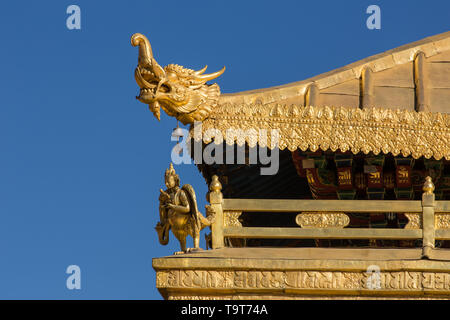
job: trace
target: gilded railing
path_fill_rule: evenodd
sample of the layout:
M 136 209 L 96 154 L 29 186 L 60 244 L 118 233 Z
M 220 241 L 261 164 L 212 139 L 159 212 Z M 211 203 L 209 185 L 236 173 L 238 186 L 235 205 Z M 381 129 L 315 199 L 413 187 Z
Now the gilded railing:
M 422 201 L 418 200 L 405 201 L 397 200 L 295 200 L 261 199 L 223 199 L 217 179 L 211 184 L 209 196 L 211 205 L 216 213 L 216 217 L 212 227 L 212 248 L 225 247 L 225 238 L 306 239 L 379 239 L 390 240 L 413 239 L 422 239 L 423 247 L 423 256 L 428 258 L 431 251 L 435 246 L 435 240 L 450 240 L 450 201 L 435 201 L 434 188 L 431 178 L 427 177 L 423 190 Z M 404 213 L 410 222 L 403 229 L 381 228 L 345 228 L 349 222 L 348 213 L 361 213 L 365 214 L 384 213 Z M 300 228 L 260 227 L 243 227 L 237 218 L 244 212 L 276 212 L 281 214 L 286 213 L 299 212 L 295 219 Z

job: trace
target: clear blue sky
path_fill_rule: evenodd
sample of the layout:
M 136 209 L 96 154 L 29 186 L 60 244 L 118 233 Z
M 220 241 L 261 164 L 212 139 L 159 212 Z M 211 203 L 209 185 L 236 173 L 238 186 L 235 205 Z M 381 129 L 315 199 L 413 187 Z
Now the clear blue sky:
M 138 53 L 130 44 L 130 36 L 136 32 L 147 34 L 159 64 L 177 63 L 197 70 L 207 64 L 212 72 L 226 65 L 227 71 L 217 81 L 224 93 L 267 87 L 301 80 L 407 43 L 450 30 L 450 2 L 442 0 L 418 1 L 281 1 L 208 0 L 204 1 L 148 1 L 9 1 L 2 4 L 0 14 L 0 91 L 1 95 L 0 126 L 0 298 L 36 299 L 161 299 L 155 287 L 155 273 L 151 266 L 151 258 L 167 255 L 178 249 L 178 243 L 172 234 L 168 247 L 159 245 L 154 227 L 157 221 L 159 188 L 164 187 L 163 174 L 170 162 L 171 141 L 170 134 L 177 122 L 163 113 L 159 124 L 146 106 L 134 99 L 139 91 L 133 75 Z M 194 165 L 175 166 L 183 183 L 190 183 L 196 188 L 201 208 L 205 203 L 206 184 Z M 381 7 L 381 30 L 367 30 L 365 9 L 373 3 Z M 67 290 L 65 268 L 73 264 L 81 267 L 81 290 Z M 66 9 L 71 3 L 81 7 L 81 30 L 68 30 Z

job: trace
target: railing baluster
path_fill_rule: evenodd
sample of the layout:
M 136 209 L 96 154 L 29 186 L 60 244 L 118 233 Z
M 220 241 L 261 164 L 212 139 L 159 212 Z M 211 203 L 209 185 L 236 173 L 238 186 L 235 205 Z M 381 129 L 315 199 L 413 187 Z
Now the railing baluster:
M 222 186 L 216 175 L 212 176 L 212 181 L 209 187 L 208 200 L 210 203 L 212 208 L 215 213 L 215 217 L 211 227 L 212 235 L 212 249 L 215 249 L 224 247 L 224 236 L 223 231 L 224 227 L 223 206 L 222 207 L 223 200 L 223 196 L 221 192 Z
M 433 183 L 431 177 L 427 176 L 423 188 L 424 192 L 422 196 L 423 226 L 423 251 L 422 255 L 426 258 L 430 258 L 433 250 L 435 246 L 435 219 L 434 215 L 435 211 L 435 196 L 434 192 L 433 192 L 435 188 Z

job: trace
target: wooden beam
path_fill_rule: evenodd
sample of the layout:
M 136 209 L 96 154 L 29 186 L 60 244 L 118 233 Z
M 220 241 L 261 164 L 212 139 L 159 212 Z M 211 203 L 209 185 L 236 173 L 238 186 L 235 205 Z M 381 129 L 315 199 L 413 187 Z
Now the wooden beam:
M 435 201 L 435 212 L 439 213 L 443 213 L 450 212 L 450 201 Z
M 296 212 L 319 211 L 361 212 L 371 213 L 394 212 L 422 212 L 421 201 L 417 200 L 328 200 L 289 200 L 267 199 L 223 199 L 223 210 L 232 210 L 252 212 Z M 450 208 L 449 204 L 443 204 L 441 208 Z
M 440 240 L 450 240 L 450 229 L 436 229 L 435 232 L 435 239 Z
M 384 239 L 388 240 L 401 239 L 418 239 L 422 238 L 422 230 L 418 229 L 401 229 L 355 228 L 340 229 L 330 228 L 326 229 L 304 228 L 280 228 L 232 227 L 224 228 L 224 237 L 237 238 L 256 238 L 279 239 Z

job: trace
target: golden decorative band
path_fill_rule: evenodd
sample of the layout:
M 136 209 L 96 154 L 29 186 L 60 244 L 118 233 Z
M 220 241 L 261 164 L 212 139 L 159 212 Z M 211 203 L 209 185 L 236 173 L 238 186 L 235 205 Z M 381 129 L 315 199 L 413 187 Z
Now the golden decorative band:
M 430 292 L 448 295 L 450 288 L 450 272 L 397 271 L 383 271 L 379 273 L 379 285 L 375 290 L 369 283 L 373 274 L 366 271 L 328 271 L 310 270 L 288 271 L 250 271 L 244 270 L 234 271 L 186 269 L 182 270 L 162 270 L 157 272 L 156 286 L 160 289 L 197 289 L 251 290 L 271 290 L 300 289 L 318 292 L 322 291 L 327 292 L 334 290 L 344 292 L 359 291 L 374 292 L 403 292 L 404 294 Z
M 321 107 L 272 104 L 259 104 L 237 105 L 227 103 L 216 106 L 209 116 L 202 122 L 202 130 L 195 133 L 191 132 L 197 141 L 202 140 L 207 144 L 213 140 L 220 144 L 224 139 L 227 144 L 237 144 L 241 145 L 246 142 L 251 146 L 258 144 L 263 147 L 268 146 L 272 149 L 277 146 L 282 150 L 286 148 L 292 151 L 298 149 L 315 151 L 319 149 L 335 151 L 339 149 L 343 152 L 350 150 L 355 154 L 359 152 L 379 154 L 381 152 L 418 158 L 423 156 L 427 158 L 433 157 L 438 160 L 443 158 L 450 160 L 450 115 L 440 113 L 422 112 L 376 108 L 363 109 L 325 106 Z M 270 134 L 264 138 L 257 132 L 262 129 L 278 131 L 278 141 L 272 143 Z

